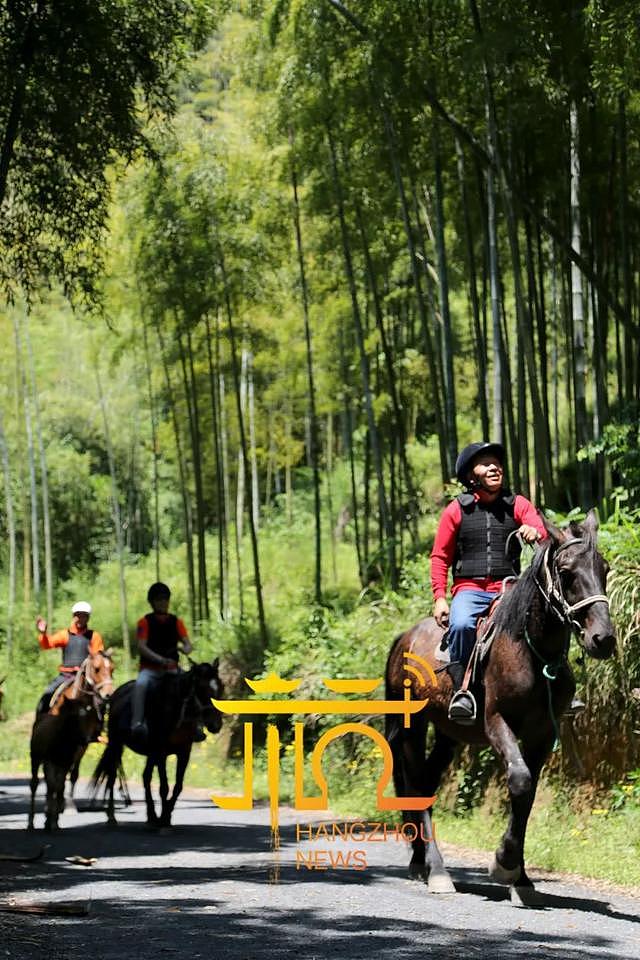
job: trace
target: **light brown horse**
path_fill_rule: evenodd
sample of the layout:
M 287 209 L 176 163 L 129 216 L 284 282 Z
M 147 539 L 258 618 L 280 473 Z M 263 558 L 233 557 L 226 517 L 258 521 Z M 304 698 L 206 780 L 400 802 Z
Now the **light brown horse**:
M 482 688 L 479 692 L 478 718 L 473 726 L 462 726 L 448 719 L 447 710 L 452 691 L 449 675 L 443 671 L 434 685 L 432 671 L 442 666 L 435 657 L 444 631 L 429 617 L 395 639 L 386 665 L 387 699 L 404 699 L 406 679 L 411 681 L 411 698 L 418 700 L 430 699 L 427 707 L 413 717 L 408 730 L 396 714 L 387 718 L 387 737 L 393 753 L 396 792 L 400 796 L 434 797 L 442 775 L 451 762 L 456 744 L 489 744 L 504 764 L 512 812 L 489 872 L 495 881 L 526 889 L 532 886 L 524 867 L 525 832 L 541 769 L 553 747 L 559 719 L 570 702 L 576 686 L 567 660 L 571 636 L 574 631 L 587 654 L 596 659 L 609 658 L 615 650 L 615 635 L 605 593 L 607 567 L 596 547 L 597 517 L 592 510 L 582 524 L 573 523 L 566 532 L 547 524 L 549 539 L 538 548 L 530 566 L 500 603 L 495 618 L 494 638 L 484 665 Z M 413 878 L 427 878 L 430 892 L 453 892 L 454 888 L 435 841 L 430 809 L 424 812 L 406 811 L 405 820 L 416 823 L 417 833 L 409 870 Z M 433 723 L 435 736 L 431 752 L 425 758 L 428 723 Z M 426 661 L 430 669 L 415 667 L 419 657 Z
M 28 826 L 30 830 L 34 828 L 35 796 L 39 780 L 39 767 L 43 765 L 47 791 L 45 807 L 45 830 L 57 829 L 59 816 L 65 808 L 64 785 L 68 774 L 71 786 L 71 798 L 77 780 L 80 763 L 89 743 L 97 738 L 102 728 L 107 702 L 113 691 L 113 665 L 109 651 L 99 651 L 85 658 L 72 682 L 57 693 L 53 707 L 46 713 L 38 714 L 33 726 L 31 740 L 31 799 Z

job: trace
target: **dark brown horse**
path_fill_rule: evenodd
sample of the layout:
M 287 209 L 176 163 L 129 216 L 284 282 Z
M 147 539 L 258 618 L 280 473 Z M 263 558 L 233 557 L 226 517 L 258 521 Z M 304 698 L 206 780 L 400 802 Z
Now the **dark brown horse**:
M 537 550 L 530 566 L 500 603 L 496 612 L 494 638 L 483 668 L 483 685 L 479 692 L 478 719 L 473 726 L 461 726 L 447 719 L 447 709 L 452 690 L 447 672 L 440 672 L 438 684 L 433 683 L 433 671 L 442 665 L 434 657 L 444 634 L 433 618 L 425 619 L 395 640 L 387 662 L 387 699 L 404 699 L 406 678 L 410 678 L 412 699 L 429 700 L 428 706 L 412 717 L 409 730 L 397 715 L 387 717 L 387 737 L 393 753 L 397 795 L 434 797 L 442 775 L 451 762 L 456 743 L 489 744 L 504 764 L 512 812 L 489 872 L 493 880 L 521 888 L 531 887 L 524 865 L 525 834 L 541 768 L 553 748 L 558 722 L 571 700 L 576 686 L 567 659 L 572 632 L 576 633 L 585 651 L 595 659 L 606 659 L 614 653 L 615 635 L 605 594 L 607 566 L 596 547 L 597 518 L 592 510 L 582 524 L 572 523 L 567 532 L 548 525 L 549 538 Z M 410 864 L 410 876 L 427 878 L 430 892 L 452 892 L 454 888 L 433 835 L 430 809 L 422 813 L 408 811 L 404 818 L 415 823 L 418 831 Z M 430 754 L 425 758 L 426 736 L 429 723 L 433 724 L 435 736 Z M 428 669 L 418 667 L 422 679 L 415 677 L 418 657 L 427 662 Z
M 148 826 L 169 827 L 176 802 L 182 790 L 184 777 L 199 723 L 205 725 L 210 732 L 217 733 L 221 729 L 222 715 L 211 703 L 212 698 L 220 699 L 223 695 L 223 686 L 218 674 L 218 658 L 211 663 L 195 663 L 189 671 L 165 674 L 158 686 L 148 692 L 146 714 L 149 732 L 145 748 L 131 738 L 131 717 L 134 680 L 124 684 L 115 691 L 110 706 L 108 730 L 108 744 L 93 775 L 94 798 L 103 782 L 106 790 L 108 824 L 116 825 L 114 810 L 114 786 L 121 764 L 123 750 L 126 746 L 148 758 L 143 773 Z M 151 791 L 152 772 L 157 766 L 160 783 L 161 813 L 157 815 Z M 176 773 L 174 787 L 170 797 L 167 773 L 167 758 L 171 755 L 176 755 Z
M 47 790 L 45 808 L 45 829 L 52 830 L 57 829 L 59 816 L 65 808 L 65 783 L 68 775 L 71 785 L 71 798 L 77 780 L 80 763 L 89 743 L 97 738 L 102 728 L 107 702 L 113 691 L 113 666 L 109 652 L 98 651 L 85 659 L 71 683 L 58 691 L 50 711 L 37 714 L 32 731 L 30 750 L 31 754 L 31 798 L 28 829 L 34 828 L 35 796 L 39 780 L 39 767 L 43 765 Z

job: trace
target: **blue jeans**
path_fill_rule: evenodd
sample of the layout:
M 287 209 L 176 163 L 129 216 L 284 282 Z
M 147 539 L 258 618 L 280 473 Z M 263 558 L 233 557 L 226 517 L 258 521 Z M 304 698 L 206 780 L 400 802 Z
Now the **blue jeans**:
M 132 727 L 143 723 L 145 716 L 145 711 L 147 691 L 156 686 L 162 679 L 165 673 L 142 667 L 136 680 L 133 692 L 132 719 L 131 723 Z
M 498 594 L 481 590 L 465 589 L 460 591 L 453 597 L 450 607 L 448 635 L 450 662 L 459 661 L 466 665 L 469 659 L 475 640 L 475 631 L 478 618 L 486 612 Z

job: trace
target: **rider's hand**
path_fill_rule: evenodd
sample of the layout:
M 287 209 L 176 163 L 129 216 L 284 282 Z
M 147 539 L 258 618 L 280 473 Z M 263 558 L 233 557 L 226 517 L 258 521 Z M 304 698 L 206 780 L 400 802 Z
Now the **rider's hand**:
M 163 658 L 163 665 L 166 670 L 173 671 L 177 670 L 178 666 L 177 662 L 169 658 Z
M 193 649 L 191 642 L 187 638 L 183 638 L 180 648 L 185 655 L 189 655 Z
M 524 541 L 529 544 L 535 543 L 540 537 L 540 533 L 534 526 L 525 524 L 520 527 L 518 532 Z
M 36 621 L 36 628 L 39 633 L 45 634 L 47 630 L 47 621 L 42 617 L 38 617 Z
M 449 618 L 449 606 L 445 598 L 440 598 L 435 601 L 433 613 L 435 619 L 438 626 L 444 629 L 448 626 Z

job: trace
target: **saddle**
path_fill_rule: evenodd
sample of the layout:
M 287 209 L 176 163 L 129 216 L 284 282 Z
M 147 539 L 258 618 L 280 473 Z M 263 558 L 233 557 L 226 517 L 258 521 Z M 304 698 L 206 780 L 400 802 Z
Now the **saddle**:
M 506 594 L 518 581 L 518 577 L 507 577 L 503 582 L 501 591 L 492 602 L 486 614 L 478 619 L 476 626 L 476 639 L 465 672 L 461 687 L 461 691 L 469 691 L 470 687 L 478 685 L 482 682 L 482 669 L 491 648 L 495 634 L 495 615 L 500 603 Z
M 76 680 L 76 674 L 71 674 L 58 685 L 52 693 L 48 694 L 46 691 L 41 697 L 37 708 L 36 713 L 44 715 L 52 710 L 62 696 L 65 690 L 69 688 Z

